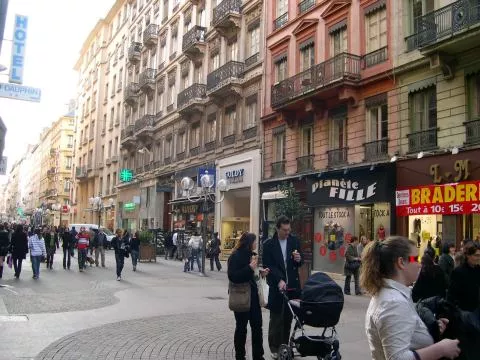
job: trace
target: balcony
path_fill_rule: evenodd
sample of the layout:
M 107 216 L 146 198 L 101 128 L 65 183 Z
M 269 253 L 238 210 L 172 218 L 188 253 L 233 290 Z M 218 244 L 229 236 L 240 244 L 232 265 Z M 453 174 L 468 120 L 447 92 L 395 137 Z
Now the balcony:
M 284 26 L 288 21 L 288 12 L 286 12 L 274 20 L 274 26 L 273 24 L 274 30 L 276 30 Z
M 112 162 L 111 159 L 112 158 L 106 158 L 105 163 L 106 166 L 110 166 Z
M 139 81 L 139 89 L 145 93 L 150 93 L 154 92 L 155 88 L 155 80 L 156 70 L 157 69 L 147 68 L 140 74 Z
M 169 156 L 167 157 L 165 157 L 164 160 L 164 165 L 170 165 L 171 163 L 171 157 Z
M 214 28 L 223 36 L 227 36 L 228 37 L 236 33 L 240 26 L 241 14 L 241 10 L 242 0 L 223 0 L 219 5 L 214 8 L 213 13 L 213 18 L 211 23 Z
M 127 147 L 134 146 L 135 146 L 136 142 L 135 134 L 134 132 L 135 128 L 134 125 L 128 125 L 126 128 L 121 131 L 121 144 Z
M 346 147 L 342 147 L 344 148 L 340 148 L 332 150 L 327 151 L 328 159 L 328 166 L 330 167 L 334 167 L 338 166 L 347 165 L 347 154 L 348 148 Z
M 79 179 L 83 179 L 87 177 L 87 171 L 85 166 L 81 166 L 76 168 L 76 178 Z
M 189 115 L 194 113 L 198 113 L 202 114 L 204 111 L 206 100 L 206 85 L 202 84 L 193 84 L 193 85 L 184 90 L 178 94 L 177 99 L 177 106 L 178 110 L 181 115 Z
M 433 50 L 440 50 L 448 52 L 460 52 L 472 48 L 478 44 L 478 37 L 480 30 L 476 25 L 480 24 L 480 2 L 476 0 L 459 0 L 432 12 L 426 14 L 417 18 L 414 25 L 417 30 L 415 34 L 407 37 L 407 50 L 421 49 L 422 51 Z
M 56 197 L 58 193 L 57 190 L 58 189 L 52 188 L 50 189 L 48 189 L 45 193 L 45 195 L 47 198 L 52 197 Z
M 183 151 L 176 154 L 176 160 L 179 161 L 183 161 L 185 158 L 185 151 Z
M 87 166 L 87 172 L 94 170 L 93 169 L 93 164 L 92 163 L 88 163 Z
M 297 161 L 297 173 L 313 170 L 314 166 L 314 156 L 315 155 L 311 154 L 309 155 L 301 156 L 296 159 Z
M 205 151 L 211 151 L 215 150 L 216 146 L 216 141 L 214 140 L 212 141 L 208 141 L 210 142 L 205 143 L 204 148 L 205 146 Z
M 112 163 L 117 163 L 119 159 L 118 155 L 113 155 L 111 158 Z
M 464 123 L 466 131 L 466 145 L 475 145 L 480 144 L 480 119 L 476 119 L 478 120 L 474 120 L 468 121 Z
M 206 28 L 196 25 L 191 29 L 183 36 L 182 45 L 182 50 L 184 54 L 194 62 L 200 59 L 204 55 L 206 47 L 205 38 Z
M 200 147 L 198 146 L 194 146 L 196 147 L 191 148 L 189 152 L 190 156 L 197 156 L 200 152 Z
M 152 115 L 146 114 L 136 121 L 134 126 L 135 136 L 139 139 L 152 138 L 154 133 L 155 119 L 155 115 Z
M 280 160 L 282 161 L 272 162 L 271 165 L 271 173 L 272 177 L 277 177 L 285 175 L 285 166 L 286 160 Z
M 245 140 L 249 139 L 254 138 L 257 136 L 257 126 L 254 126 L 247 129 L 243 130 L 243 139 Z
M 131 106 L 133 106 L 137 104 L 138 98 L 139 87 L 138 83 L 137 83 L 131 82 L 133 83 L 128 84 L 124 92 L 124 99 L 125 103 Z
M 287 106 L 292 102 L 309 97 L 320 95 L 330 97 L 335 95 L 339 96 L 338 87 L 357 86 L 360 80 L 361 57 L 359 56 L 347 53 L 342 53 L 322 63 L 315 65 L 308 69 L 273 86 L 271 97 L 271 106 L 276 109 L 283 108 Z
M 259 53 L 255 53 L 257 54 L 252 55 L 246 59 L 245 60 L 245 68 L 248 68 L 257 63 L 258 63 L 259 59 Z
M 315 6 L 316 2 L 316 0 L 302 0 L 298 5 L 298 13 L 301 14 L 305 13 L 306 12 L 310 9 Z
M 151 48 L 157 45 L 158 41 L 158 32 L 159 26 L 156 24 L 150 23 L 146 28 L 143 33 L 143 43 L 147 48 Z
M 226 146 L 233 145 L 235 142 L 235 134 L 230 135 L 226 136 L 223 139 L 223 145 Z
M 104 167 L 104 163 L 102 162 L 97 162 L 96 167 L 96 169 L 103 169 Z
M 408 140 L 409 152 L 412 153 L 422 151 L 426 151 L 433 150 L 437 148 L 437 134 L 438 128 L 432 128 L 430 129 L 421 131 L 413 132 L 407 135 Z
M 384 62 L 387 61 L 388 57 L 388 47 L 386 46 L 379 49 L 369 53 L 363 56 L 363 68 L 368 68 Z
M 136 175 L 143 173 L 144 171 L 144 167 L 142 166 L 140 166 L 135 169 L 135 174 L 138 174 Z
M 144 171 L 147 172 L 151 170 L 153 170 L 153 162 L 151 162 L 149 163 L 144 165 Z
M 141 58 L 142 43 L 138 42 L 132 42 L 128 49 L 128 61 L 133 64 L 135 64 L 139 62 Z
M 379 161 L 384 160 L 388 158 L 388 138 L 383 139 L 369 142 L 364 144 L 365 156 L 365 161 L 370 162 Z
M 236 96 L 235 97 L 241 96 L 241 85 L 244 74 L 244 63 L 233 61 L 229 61 L 224 65 L 207 75 L 207 88 L 206 86 L 207 95 L 222 97 Z

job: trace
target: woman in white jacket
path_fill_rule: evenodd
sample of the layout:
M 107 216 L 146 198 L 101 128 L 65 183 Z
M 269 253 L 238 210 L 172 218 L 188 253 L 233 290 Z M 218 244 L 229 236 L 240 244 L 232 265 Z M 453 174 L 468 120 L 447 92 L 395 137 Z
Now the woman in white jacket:
M 28 247 L 30 251 L 30 256 L 32 264 L 33 275 L 33 279 L 38 279 L 40 270 L 40 264 L 42 260 L 42 257 L 46 257 L 47 254 L 44 240 L 41 234 L 40 229 L 36 229 L 34 234 L 28 238 Z

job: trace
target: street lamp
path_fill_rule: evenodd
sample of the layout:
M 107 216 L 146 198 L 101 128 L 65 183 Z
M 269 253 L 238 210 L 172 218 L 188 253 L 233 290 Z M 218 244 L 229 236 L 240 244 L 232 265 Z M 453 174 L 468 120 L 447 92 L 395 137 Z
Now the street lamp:
M 224 179 L 220 179 L 216 185 L 221 194 L 220 200 L 215 200 L 214 193 L 214 187 L 215 183 L 214 176 L 205 171 L 205 172 L 200 178 L 200 188 L 195 188 L 195 183 L 193 179 L 189 177 L 182 178 L 180 185 L 183 192 L 187 194 L 187 197 L 190 202 L 198 202 L 199 200 L 203 201 L 201 210 L 203 216 L 201 229 L 202 237 L 202 273 L 205 277 L 206 242 L 207 244 L 207 219 L 209 207 L 209 202 L 214 204 L 221 203 L 224 199 L 224 194 L 228 189 L 228 182 Z
M 100 230 L 101 216 L 101 211 L 103 210 L 104 206 L 103 207 L 103 202 L 100 196 L 95 196 L 97 197 L 91 197 L 89 200 L 90 205 L 92 206 L 92 210 L 98 212 L 98 227 Z

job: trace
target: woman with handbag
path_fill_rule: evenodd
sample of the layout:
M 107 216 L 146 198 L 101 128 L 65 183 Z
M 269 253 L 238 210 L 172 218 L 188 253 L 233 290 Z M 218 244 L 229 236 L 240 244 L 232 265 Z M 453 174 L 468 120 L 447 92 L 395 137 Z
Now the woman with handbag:
M 245 348 L 247 333 L 247 325 L 250 321 L 253 360 L 264 360 L 263 338 L 262 327 L 262 315 L 257 286 L 255 279 L 255 270 L 257 267 L 257 255 L 253 251 L 256 247 L 256 235 L 252 233 L 243 233 L 228 261 L 228 277 L 231 282 L 229 288 L 230 296 L 229 303 L 230 309 L 234 311 L 236 323 L 234 338 L 235 356 L 236 360 L 245 360 L 246 353 Z M 269 269 L 261 270 L 262 276 L 266 276 Z
M 359 284 L 359 272 L 361 263 L 361 259 L 358 253 L 358 243 L 359 245 L 358 237 L 353 236 L 349 245 L 346 251 L 345 258 L 344 273 L 346 277 L 345 279 L 344 292 L 346 295 L 350 295 L 350 288 L 351 278 L 353 274 L 355 286 L 355 295 L 361 295 L 362 293 Z

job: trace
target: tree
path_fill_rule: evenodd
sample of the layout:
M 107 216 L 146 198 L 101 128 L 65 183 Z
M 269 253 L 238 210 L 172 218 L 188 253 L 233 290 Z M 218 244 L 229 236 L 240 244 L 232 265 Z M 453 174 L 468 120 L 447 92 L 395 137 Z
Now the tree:
M 293 229 L 299 231 L 301 221 L 305 214 L 304 206 L 300 199 L 300 198 L 293 185 L 285 182 L 279 186 L 279 190 L 285 194 L 286 198 L 278 199 L 275 203 L 275 215 L 277 219 L 280 215 L 284 215 L 290 219 Z

